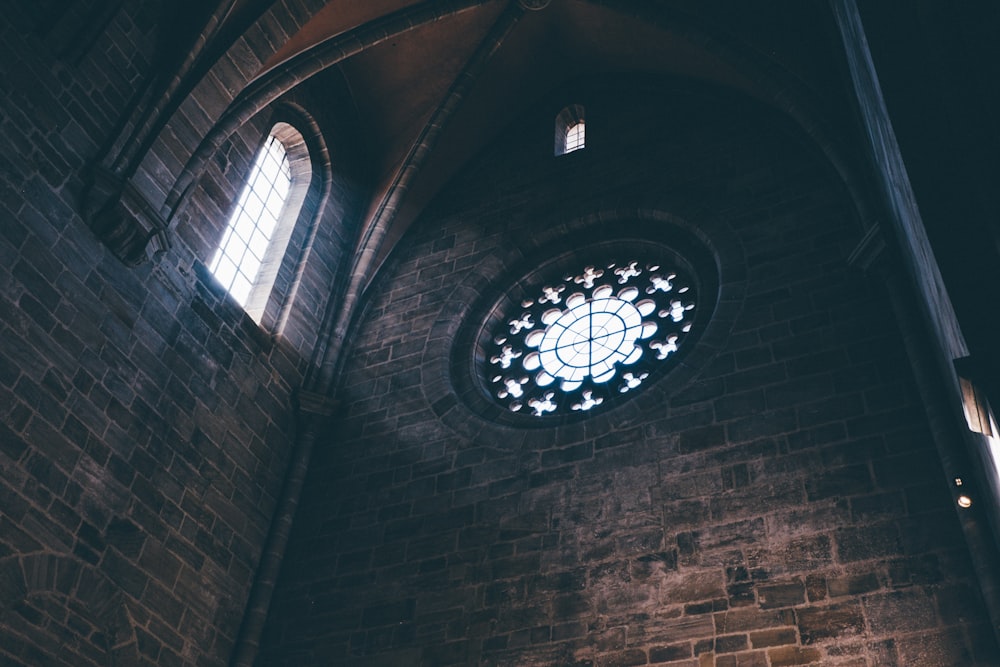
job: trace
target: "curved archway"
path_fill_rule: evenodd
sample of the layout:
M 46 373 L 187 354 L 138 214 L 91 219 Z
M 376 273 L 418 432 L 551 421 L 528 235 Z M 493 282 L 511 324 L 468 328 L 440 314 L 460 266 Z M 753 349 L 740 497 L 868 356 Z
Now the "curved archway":
M 45 553 L 38 553 L 20 557 L 9 557 L 0 561 L 0 618 L 4 619 L 3 630 L 9 636 L 0 642 L 0 656 L 9 653 L 11 659 L 37 660 L 43 657 L 36 654 L 47 646 L 55 649 L 45 655 L 46 664 L 75 666 L 90 665 L 109 667 L 137 664 L 139 658 L 135 631 L 120 589 L 100 570 L 75 558 Z M 21 655 L 21 649 L 29 651 L 30 655 Z

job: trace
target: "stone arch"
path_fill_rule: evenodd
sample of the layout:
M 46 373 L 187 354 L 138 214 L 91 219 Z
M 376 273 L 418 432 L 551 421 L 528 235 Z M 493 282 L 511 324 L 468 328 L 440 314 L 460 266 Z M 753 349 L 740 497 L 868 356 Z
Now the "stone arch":
M 37 553 L 19 557 L 15 556 L 0 560 L 0 614 L 7 637 L 0 644 L 0 656 L 14 660 L 23 659 L 26 666 L 44 658 L 54 665 L 96 665 L 100 667 L 128 667 L 141 664 L 133 622 L 125 604 L 121 591 L 110 579 L 96 568 L 71 556 L 46 553 Z M 58 654 L 42 654 L 40 647 L 48 645 L 58 648 Z M 48 642 L 28 639 L 42 635 Z
M 194 151 L 177 177 L 166 198 L 163 210 L 168 221 L 175 217 L 207 163 L 226 139 L 263 109 L 299 84 L 322 71 L 397 35 L 425 24 L 475 8 L 489 0 L 455 0 L 435 7 L 416 6 L 383 17 L 315 45 L 253 80 L 239 93 Z M 634 0 L 585 0 L 682 36 L 709 52 L 720 56 L 733 65 L 752 83 L 754 95 L 772 105 L 799 127 L 820 149 L 849 190 L 860 219 L 866 224 L 870 223 L 868 198 L 850 160 L 839 146 L 818 102 L 801 83 L 765 56 L 729 43 L 723 37 L 713 34 L 710 27 L 698 24 L 688 15 L 677 14 L 664 18 L 662 10 Z
M 272 295 L 264 309 L 261 322 L 269 330 L 279 334 L 284 328 L 304 273 L 305 266 L 315 241 L 321 214 L 325 207 L 332 188 L 332 162 L 327 142 L 317 121 L 302 105 L 289 101 L 283 101 L 275 109 L 270 120 L 272 125 L 284 124 L 294 129 L 302 145 L 295 146 L 288 156 L 292 161 L 300 163 L 299 170 L 303 177 L 308 170 L 308 178 L 302 178 L 301 187 L 294 184 L 293 188 L 301 188 L 301 204 L 291 230 L 292 237 L 277 270 L 278 274 L 272 289 Z
M 483 4 L 490 0 L 456 0 L 445 4 L 404 9 L 327 40 L 299 54 L 290 61 L 269 71 L 247 85 L 221 116 L 211 130 L 202 140 L 175 181 L 164 204 L 168 219 L 172 219 L 179 210 L 189 191 L 204 169 L 207 162 L 229 136 L 263 109 L 302 82 L 350 57 L 399 34 Z

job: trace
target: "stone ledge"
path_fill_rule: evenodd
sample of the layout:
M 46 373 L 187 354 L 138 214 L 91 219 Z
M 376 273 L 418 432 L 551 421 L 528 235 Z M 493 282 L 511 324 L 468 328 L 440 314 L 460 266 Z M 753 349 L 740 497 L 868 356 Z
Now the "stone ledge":
M 308 391 L 299 391 L 296 397 L 297 402 L 300 412 L 316 415 L 328 417 L 333 415 L 339 406 L 339 401 L 322 394 Z

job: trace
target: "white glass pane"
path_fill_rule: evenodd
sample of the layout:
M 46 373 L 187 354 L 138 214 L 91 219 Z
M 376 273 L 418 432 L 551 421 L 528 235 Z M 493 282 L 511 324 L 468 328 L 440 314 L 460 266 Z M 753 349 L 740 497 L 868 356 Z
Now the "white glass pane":
M 222 285 L 228 289 L 237 272 L 237 267 L 228 256 L 221 256 L 217 267 L 213 272 Z
M 557 308 L 546 310 L 541 317 L 541 321 L 545 326 L 549 325 L 558 320 L 560 316 L 562 311 Z
M 263 209 L 263 203 L 257 192 L 255 191 L 250 193 L 244 207 L 244 213 L 250 220 L 254 221 L 258 219 Z
M 249 249 L 258 260 L 262 260 L 269 244 L 269 240 L 259 229 L 251 239 L 249 245 Z
M 219 250 L 224 252 L 225 250 L 234 239 L 234 230 L 231 222 L 227 228 L 223 235 L 222 240 L 219 245 Z M 237 238 L 236 240 L 238 243 L 239 241 Z
M 612 368 L 606 372 L 599 374 L 595 375 L 593 379 L 597 383 L 601 383 L 606 382 L 614 377 L 615 373 L 614 369 Z
M 544 330 L 535 330 L 528 334 L 525 338 L 525 344 L 531 347 L 537 347 L 542 341 L 545 335 Z
M 259 184 L 268 183 L 266 184 L 274 183 L 280 174 L 280 163 L 275 159 L 273 155 L 269 155 L 262 162 L 258 178 L 256 182 Z
M 275 190 L 279 195 L 283 203 L 287 199 L 289 192 L 291 183 L 290 179 L 282 177 L 274 185 Z
M 248 250 L 239 264 L 239 268 L 240 272 L 251 284 L 255 278 L 260 268 L 261 262 L 250 252 Z
M 237 205 L 235 210 L 238 212 L 244 208 L 247 200 L 253 189 L 248 185 L 243 188 L 237 201 Z
M 281 212 L 284 201 L 284 195 L 280 193 L 275 189 L 272 189 L 268 196 L 266 206 L 272 215 L 277 218 Z
M 581 121 L 566 130 L 565 151 L 570 152 L 584 147 L 585 135 L 585 126 L 583 121 Z
M 237 276 L 229 290 L 231 295 L 234 297 L 241 306 L 245 304 L 251 289 L 251 283 L 241 274 Z
M 270 136 L 264 146 L 256 155 L 245 185 L 241 192 L 211 267 L 212 271 L 220 281 L 241 304 L 245 304 L 255 281 L 290 187 L 290 165 L 283 146 L 276 137 Z
M 255 220 L 248 215 L 244 214 L 240 214 L 234 221 L 232 229 L 244 244 L 247 241 L 251 238 L 256 227 Z
M 258 221 L 258 228 L 263 235 L 269 240 L 270 240 L 277 225 L 277 219 L 265 210 L 261 215 Z
M 599 287 L 594 290 L 593 295 L 595 299 L 603 299 L 612 295 L 613 289 L 610 285 L 604 285 Z
M 641 358 L 644 350 L 640 347 L 636 346 L 631 351 L 627 357 L 622 362 L 627 365 L 633 364 Z
M 590 319 L 590 330 L 592 335 L 598 335 L 602 330 L 606 330 L 610 328 L 620 328 L 621 325 L 614 327 L 614 321 L 620 322 L 619 318 L 604 312 L 595 312 Z
M 619 292 L 619 298 L 627 301 L 631 301 L 635 299 L 638 295 L 638 289 L 634 287 L 627 287 Z
M 533 371 L 539 368 L 541 364 L 540 357 L 537 352 L 532 352 L 525 356 L 522 363 L 524 368 L 529 371 Z
M 566 364 L 574 367 L 581 366 L 587 366 L 589 363 L 589 356 L 582 351 L 574 348 L 566 348 L 560 350 L 558 354 L 559 359 Z
M 543 387 L 547 386 L 553 382 L 555 378 L 546 371 L 541 371 L 535 378 L 535 382 L 539 387 Z

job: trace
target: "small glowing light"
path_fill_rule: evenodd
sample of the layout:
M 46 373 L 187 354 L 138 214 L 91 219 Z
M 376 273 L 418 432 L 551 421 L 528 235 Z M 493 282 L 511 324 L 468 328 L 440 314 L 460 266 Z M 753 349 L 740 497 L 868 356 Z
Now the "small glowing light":
M 965 495 L 960 495 L 957 499 L 958 505 L 963 508 L 969 508 L 972 504 L 972 500 L 969 496 Z
M 963 481 L 961 477 L 956 477 L 954 480 L 954 484 L 957 488 L 958 487 L 963 485 Z

